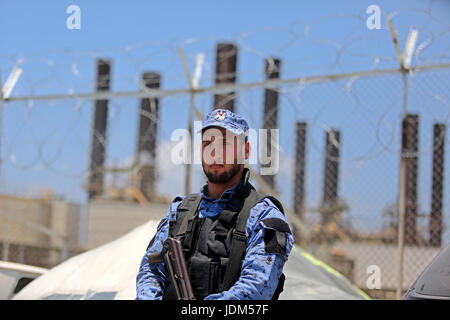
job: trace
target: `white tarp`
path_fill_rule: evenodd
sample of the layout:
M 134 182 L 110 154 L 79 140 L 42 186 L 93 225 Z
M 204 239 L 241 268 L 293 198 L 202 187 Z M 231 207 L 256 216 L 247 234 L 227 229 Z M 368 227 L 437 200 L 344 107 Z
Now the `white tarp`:
M 159 221 L 150 221 L 145 224 L 136 228 L 124 236 L 107 244 L 76 256 L 51 269 L 48 273 L 36 279 L 15 296 L 13 299 L 135 299 L 135 294 L 136 277 L 142 257 L 150 240 L 155 232 Z M 359 299 L 363 298 L 347 279 L 329 272 L 316 260 L 299 248 L 295 246 L 284 269 L 286 277 L 286 283 L 279 299 Z

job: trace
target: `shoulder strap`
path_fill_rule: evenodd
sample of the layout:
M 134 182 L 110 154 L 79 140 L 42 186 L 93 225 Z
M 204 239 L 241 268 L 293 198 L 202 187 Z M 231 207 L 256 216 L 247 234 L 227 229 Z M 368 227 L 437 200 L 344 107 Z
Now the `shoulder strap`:
M 278 300 L 281 292 L 283 291 L 284 287 L 285 280 L 286 278 L 284 274 L 285 273 L 282 273 L 279 279 L 279 282 L 275 291 L 273 295 L 271 300 Z
M 182 219 L 180 223 L 177 216 L 177 222 L 174 227 L 173 231 L 177 237 L 182 237 L 186 233 L 189 220 L 193 218 L 197 211 L 199 204 L 201 200 L 201 195 L 197 193 L 191 194 L 185 197 L 178 207 L 178 212 L 187 212 L 182 216 L 184 217 L 178 216 Z
M 280 201 L 279 200 L 272 196 L 267 196 L 264 198 L 268 198 L 283 214 L 284 216 L 284 210 L 282 205 Z
M 246 249 L 246 232 L 245 230 L 247 221 L 250 214 L 250 210 L 261 200 L 266 197 L 252 189 L 251 189 L 250 193 L 246 199 L 238 215 L 237 225 L 233 232 L 233 233 L 228 263 L 225 273 L 221 291 L 228 290 L 238 279 L 240 275 L 241 261 L 244 256 Z

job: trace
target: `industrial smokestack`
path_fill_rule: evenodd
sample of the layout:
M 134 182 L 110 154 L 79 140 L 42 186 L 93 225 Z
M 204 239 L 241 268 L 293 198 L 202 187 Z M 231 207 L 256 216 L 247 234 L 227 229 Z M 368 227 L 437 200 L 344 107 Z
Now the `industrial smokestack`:
M 236 83 L 237 56 L 238 49 L 236 45 L 232 43 L 218 43 L 216 51 L 216 74 L 215 81 L 216 85 L 227 83 Z M 224 94 L 214 94 L 214 109 L 222 108 L 227 109 L 234 112 L 234 108 L 235 92 L 231 92 Z
M 139 125 L 137 151 L 138 160 L 140 164 L 140 168 L 137 174 L 137 179 L 138 189 L 145 195 L 147 199 L 152 199 L 155 194 L 156 168 L 156 149 L 157 139 L 159 98 L 143 98 L 140 102 Z M 145 72 L 142 76 L 142 84 L 145 88 L 154 89 L 160 89 L 161 76 L 159 73 L 151 72 Z
M 404 240 L 406 245 L 412 245 L 417 244 L 417 187 L 418 165 L 418 134 L 419 118 L 417 114 L 407 114 L 402 123 L 402 153 L 405 160 L 405 184 L 404 188 L 405 196 L 405 236 Z
M 103 194 L 103 184 L 105 153 L 107 142 L 106 135 L 108 115 L 108 100 L 95 100 L 94 118 L 92 136 L 90 162 L 90 169 L 88 193 L 89 200 L 93 199 Z M 109 60 L 99 59 L 97 61 L 97 67 L 96 92 L 110 91 L 110 84 L 111 63 Z
M 433 136 L 433 158 L 432 181 L 432 189 L 431 208 L 429 224 L 429 242 L 430 246 L 441 247 L 443 226 L 442 227 L 443 219 L 442 221 L 443 199 L 444 173 L 445 145 L 446 128 L 445 124 L 435 124 L 433 128 L 434 133 Z
M 267 138 L 266 145 L 262 147 L 267 149 L 262 151 L 267 155 L 269 159 L 272 157 L 271 152 L 271 129 L 279 129 L 278 124 L 278 91 L 273 89 L 265 89 L 264 96 L 263 129 L 267 129 Z M 272 58 L 268 58 L 265 62 L 265 79 L 278 79 L 280 76 L 280 59 Z M 272 189 L 275 189 L 275 175 L 263 175 L 262 178 L 270 185 Z M 270 167 L 273 165 L 270 163 L 266 164 L 262 164 L 262 167 Z

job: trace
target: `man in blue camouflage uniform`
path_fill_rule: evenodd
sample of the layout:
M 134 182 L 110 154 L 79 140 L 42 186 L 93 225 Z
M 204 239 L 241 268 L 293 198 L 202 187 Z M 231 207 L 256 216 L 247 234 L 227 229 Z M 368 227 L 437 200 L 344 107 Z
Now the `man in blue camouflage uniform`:
M 244 259 L 237 280 L 228 290 L 211 292 L 205 297 L 200 297 L 206 300 L 246 300 L 250 299 L 267 300 L 272 299 L 282 277 L 282 271 L 293 245 L 293 238 L 285 216 L 276 203 L 277 199 L 265 197 L 251 208 L 245 227 L 246 246 Z M 202 122 L 202 151 L 212 142 L 223 143 L 223 151 L 214 150 L 209 156 L 202 152 L 202 167 L 208 179 L 207 184 L 200 191 L 201 198 L 198 208 L 198 216 L 200 220 L 220 218 L 220 215 L 244 185 L 247 185 L 248 175 L 243 163 L 236 164 L 236 159 L 241 154 L 246 161 L 249 157 L 250 149 L 249 142 L 231 144 L 229 139 L 217 140 L 217 130 L 226 137 L 231 136 L 233 142 L 237 142 L 233 137 L 247 136 L 249 127 L 247 123 L 243 118 L 228 110 L 222 109 L 215 109 Z M 163 263 L 149 264 L 148 256 L 161 251 L 164 242 L 169 235 L 169 227 L 176 222 L 180 205 L 185 197 L 177 197 L 171 205 L 165 217 L 159 224 L 155 235 L 149 244 L 140 266 L 136 281 L 136 299 L 142 300 L 146 299 L 153 300 L 163 299 L 167 285 L 168 277 Z M 191 281 L 197 279 L 208 281 L 190 270 Z M 232 164 L 228 164 L 225 158 L 231 154 L 235 155 Z

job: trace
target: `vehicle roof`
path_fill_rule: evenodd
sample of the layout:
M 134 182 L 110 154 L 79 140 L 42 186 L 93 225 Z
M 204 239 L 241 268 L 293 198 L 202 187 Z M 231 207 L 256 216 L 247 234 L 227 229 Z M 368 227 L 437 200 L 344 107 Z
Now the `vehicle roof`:
M 9 270 L 13 271 L 29 273 L 37 275 L 40 275 L 49 271 L 49 269 L 44 268 L 40 267 L 23 264 L 6 261 L 1 261 L 0 259 L 0 270 Z
M 424 271 L 417 280 L 414 285 L 415 291 L 419 294 L 423 296 L 427 296 L 450 297 L 450 244 L 447 245 Z

